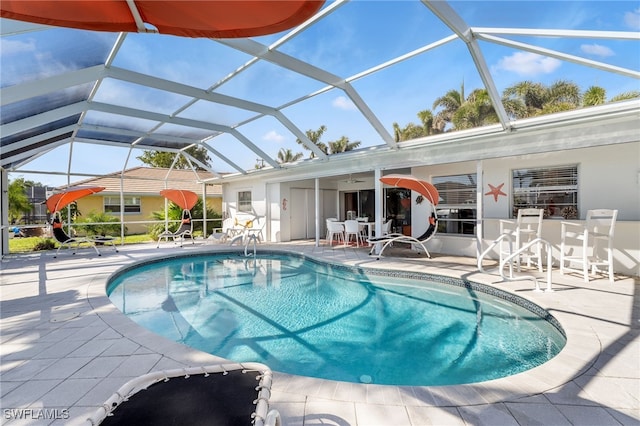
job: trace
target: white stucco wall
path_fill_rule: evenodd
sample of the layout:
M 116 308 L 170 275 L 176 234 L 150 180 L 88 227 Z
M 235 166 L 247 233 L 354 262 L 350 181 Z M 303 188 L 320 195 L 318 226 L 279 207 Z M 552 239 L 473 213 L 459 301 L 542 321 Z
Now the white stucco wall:
M 573 222 L 583 223 L 588 210 L 602 208 L 619 210 L 614 241 L 614 271 L 627 275 L 640 276 L 640 142 L 612 146 L 588 148 L 549 153 L 483 160 L 482 165 L 484 172 L 483 183 L 484 227 L 484 248 L 499 235 L 499 220 L 508 218 L 511 210 L 511 171 L 518 168 L 559 166 L 577 164 L 579 176 L 578 188 L 578 198 L 580 219 Z M 426 247 L 436 253 L 476 256 L 477 244 L 470 236 L 450 236 L 439 234 Z M 427 178 L 434 176 L 476 172 L 476 162 L 465 162 L 452 164 L 414 168 L 413 174 Z M 552 244 L 555 264 L 559 265 L 560 230 L 561 220 L 553 219 L 544 219 L 542 237 Z M 492 195 L 484 195 L 489 190 L 488 183 L 496 186 L 504 183 L 502 190 L 508 196 L 500 196 L 496 202 Z M 497 253 L 493 252 L 490 257 L 497 258 Z
M 578 187 L 579 221 L 584 220 L 587 210 L 601 208 L 619 209 L 619 214 L 616 228 L 614 261 L 616 273 L 640 277 L 640 142 L 628 143 L 527 155 L 482 159 L 483 181 L 482 189 L 484 248 L 499 235 L 499 220 L 508 218 L 511 210 L 511 170 L 518 168 L 547 167 L 578 164 L 579 178 Z M 291 240 L 291 224 L 293 220 L 290 203 L 284 211 L 282 204 L 283 198 L 290 202 L 292 188 L 315 188 L 315 181 L 311 179 L 282 183 L 267 183 L 258 179 L 224 185 L 224 207 L 231 216 L 236 215 L 236 200 L 238 191 L 251 190 L 255 214 L 259 216 L 268 215 L 268 241 L 286 242 Z M 428 243 L 429 250 L 435 253 L 476 256 L 478 249 L 477 239 L 472 235 L 458 236 L 439 234 Z M 428 180 L 435 176 L 451 175 L 477 172 L 478 164 L 475 160 L 453 163 L 413 167 L 410 173 Z M 560 233 L 560 219 L 546 219 L 543 223 L 542 236 L 552 244 L 554 258 L 559 259 Z M 414 193 L 412 197 L 413 224 L 412 235 L 420 235 L 427 226 L 419 226 L 419 220 L 424 220 L 426 204 L 416 205 Z M 495 186 L 505 183 L 502 189 L 508 196 L 500 196 L 496 202 L 492 195 L 483 195 L 489 190 L 488 183 Z M 320 187 L 341 190 L 348 189 L 342 185 L 330 185 L 320 179 Z M 373 182 L 367 181 L 349 189 L 373 189 Z M 497 252 L 490 255 L 496 259 Z

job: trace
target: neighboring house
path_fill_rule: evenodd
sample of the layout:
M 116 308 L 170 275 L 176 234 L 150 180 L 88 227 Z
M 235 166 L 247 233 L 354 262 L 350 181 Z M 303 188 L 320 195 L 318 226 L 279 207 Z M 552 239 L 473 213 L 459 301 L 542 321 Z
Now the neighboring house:
M 147 227 L 153 219 L 153 211 L 165 210 L 165 198 L 160 195 L 161 189 L 170 188 L 191 190 L 199 195 L 202 200 L 205 186 L 208 209 L 221 213 L 222 209 L 222 194 L 221 185 L 204 184 L 200 182 L 215 176 L 208 172 L 188 170 L 172 170 L 161 168 L 137 167 L 125 170 L 124 174 L 117 172 L 106 176 L 74 182 L 68 187 L 83 186 L 103 186 L 105 190 L 96 194 L 77 200 L 78 211 L 85 216 L 93 212 L 105 212 L 120 218 L 122 209 L 121 204 L 121 187 L 124 201 L 124 211 L 123 215 L 128 234 L 137 234 L 147 232 Z M 68 186 L 56 187 L 56 191 L 64 190 Z

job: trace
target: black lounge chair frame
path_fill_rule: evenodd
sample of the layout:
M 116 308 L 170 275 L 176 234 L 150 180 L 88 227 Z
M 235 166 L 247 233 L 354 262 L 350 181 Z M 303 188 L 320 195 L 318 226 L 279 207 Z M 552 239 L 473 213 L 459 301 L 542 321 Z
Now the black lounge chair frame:
M 105 402 L 88 420 L 91 425 L 139 425 L 143 424 L 156 425 L 162 424 L 191 425 L 236 425 L 281 426 L 279 411 L 269 408 L 269 399 L 271 395 L 272 372 L 266 365 L 258 363 L 234 363 L 169 370 L 150 373 L 131 380 L 124 385 Z

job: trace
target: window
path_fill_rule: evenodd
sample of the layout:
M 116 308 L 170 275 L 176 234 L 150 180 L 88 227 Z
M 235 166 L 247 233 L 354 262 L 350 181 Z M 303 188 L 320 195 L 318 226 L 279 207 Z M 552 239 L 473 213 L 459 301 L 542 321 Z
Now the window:
M 438 232 L 449 234 L 461 234 L 475 235 L 477 207 L 476 206 L 476 194 L 477 190 L 475 173 L 457 175 L 432 177 L 432 182 L 439 192 L 440 200 L 436 211 L 438 218 Z
M 140 197 L 130 197 L 124 196 L 124 213 L 141 213 L 141 201 Z M 107 213 L 121 213 L 120 202 L 120 197 L 104 197 L 104 211 Z
M 518 209 L 523 208 L 545 208 L 545 218 L 555 218 L 574 219 L 578 218 L 577 202 L 578 186 L 578 176 L 577 165 L 542 168 L 517 169 L 512 171 L 513 185 L 512 215 L 516 218 Z
M 252 213 L 252 198 L 251 191 L 242 191 L 238 193 L 238 211 L 241 212 Z

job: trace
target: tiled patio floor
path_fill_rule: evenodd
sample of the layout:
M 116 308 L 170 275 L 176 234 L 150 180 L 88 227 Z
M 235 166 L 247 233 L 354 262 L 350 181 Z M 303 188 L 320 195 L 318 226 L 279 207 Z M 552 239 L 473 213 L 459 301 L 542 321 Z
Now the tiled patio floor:
M 369 258 L 366 249 L 316 247 L 311 241 L 291 244 L 265 245 L 365 267 L 399 268 L 462 277 L 512 291 L 546 308 L 561 322 L 568 336 L 567 345 L 557 357 L 540 367 L 511 377 L 472 385 L 436 387 L 402 387 L 343 383 L 275 373 L 271 403 L 281 413 L 284 425 L 390 425 L 640 425 L 640 326 L 638 280 L 618 276 L 614 284 L 600 278 L 585 285 L 579 276 L 563 276 L 554 270 L 554 293 L 533 293 L 531 281 L 500 283 L 497 277 L 477 272 L 474 259 L 434 255 L 434 259 L 414 258 Z M 0 401 L 3 425 L 49 424 L 80 425 L 116 390 L 128 380 L 151 371 L 220 362 L 219 358 L 169 342 L 139 327 L 114 308 L 105 295 L 104 286 L 109 275 L 124 265 L 153 256 L 184 251 L 215 250 L 224 246 L 199 243 L 181 249 L 170 244 L 125 246 L 117 254 L 106 247 L 100 257 L 86 249 L 73 256 L 66 252 L 54 259 L 52 252 L 24 255 L 11 255 L 3 258 L 0 279 L 1 350 L 0 377 Z M 30 418 L 44 415 L 60 417 L 51 420 Z

